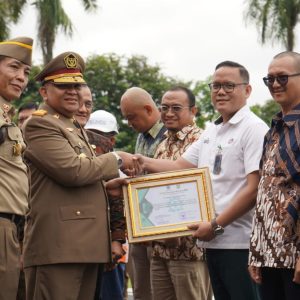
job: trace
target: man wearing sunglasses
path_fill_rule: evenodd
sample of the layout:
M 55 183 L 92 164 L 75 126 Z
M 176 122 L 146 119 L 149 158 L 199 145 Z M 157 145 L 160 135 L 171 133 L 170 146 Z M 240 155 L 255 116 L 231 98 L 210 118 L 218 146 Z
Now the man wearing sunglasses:
M 281 106 L 281 112 L 274 116 L 270 129 L 265 138 L 260 171 L 261 178 L 259 186 L 250 247 L 249 268 L 251 276 L 256 282 L 261 283 L 261 288 L 263 299 L 278 299 L 285 300 L 300 299 L 300 197 L 300 180 L 299 176 L 300 168 L 300 149 L 299 145 L 300 134 L 300 54 L 295 52 L 284 52 L 275 56 L 269 65 L 268 74 L 263 80 L 275 101 Z
M 201 167 L 209 167 L 211 175 L 216 216 L 211 222 L 203 222 L 190 226 L 190 229 L 195 230 L 193 236 L 199 239 L 199 245 L 206 248 L 207 262 L 215 299 L 220 300 L 251 300 L 256 299 L 253 284 L 247 270 L 248 265 L 249 243 L 253 215 L 251 210 L 255 203 L 257 187 L 259 179 L 258 171 L 264 136 L 268 129 L 267 125 L 249 110 L 246 104 L 251 92 L 251 87 L 249 83 L 249 74 L 243 65 L 230 61 L 226 61 L 217 65 L 210 84 L 212 103 L 221 116 L 203 132 L 198 141 L 192 144 L 182 156 L 175 161 L 159 160 L 155 161 L 145 157 L 135 156 L 138 161 L 145 170 L 154 172 Z

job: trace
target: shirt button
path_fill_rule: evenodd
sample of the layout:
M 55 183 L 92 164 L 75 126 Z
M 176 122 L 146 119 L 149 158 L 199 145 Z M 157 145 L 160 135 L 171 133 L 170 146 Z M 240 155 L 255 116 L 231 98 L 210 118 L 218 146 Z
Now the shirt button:
M 81 211 L 77 210 L 79 211 L 76 211 L 76 215 L 79 216 L 81 215 Z

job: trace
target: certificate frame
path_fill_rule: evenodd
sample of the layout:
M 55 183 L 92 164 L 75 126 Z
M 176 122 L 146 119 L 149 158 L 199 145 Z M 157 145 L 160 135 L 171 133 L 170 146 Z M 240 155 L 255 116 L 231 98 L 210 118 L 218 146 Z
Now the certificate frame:
M 135 243 L 191 235 L 193 231 L 187 228 L 188 225 L 198 223 L 202 221 L 211 221 L 215 216 L 215 210 L 209 169 L 205 167 L 203 168 L 198 168 L 150 174 L 132 178 L 128 178 L 128 185 L 123 185 L 123 190 L 128 239 L 129 243 Z M 155 210 L 167 211 L 167 214 L 156 215 L 156 220 L 159 224 L 151 221 L 151 216 Z M 164 204 L 160 203 L 155 196 L 157 193 L 161 193 Z M 187 210 L 180 210 L 185 206 Z M 152 195 L 152 201 L 150 196 L 147 198 L 148 195 Z M 174 197 L 171 196 L 174 192 Z

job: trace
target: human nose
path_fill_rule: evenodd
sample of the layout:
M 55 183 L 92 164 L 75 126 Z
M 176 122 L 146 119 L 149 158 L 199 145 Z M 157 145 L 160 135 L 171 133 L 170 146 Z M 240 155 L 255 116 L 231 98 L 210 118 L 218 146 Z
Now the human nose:
M 71 85 L 67 87 L 66 92 L 72 94 L 78 94 L 78 90 L 75 88 L 76 87 Z
M 16 77 L 19 81 L 24 82 L 27 80 L 28 80 L 28 75 L 23 71 L 25 70 L 19 69 L 16 74 Z
M 222 94 L 226 94 L 226 92 L 223 84 L 221 84 L 219 90 L 218 89 L 217 94 L 221 94 L 220 93 Z
M 169 115 L 173 116 L 175 114 L 173 108 L 171 107 L 169 107 L 165 113 L 165 116 L 169 116 Z
M 86 108 L 85 104 L 82 104 L 79 109 L 78 111 L 82 113 L 86 113 L 87 112 L 87 108 Z

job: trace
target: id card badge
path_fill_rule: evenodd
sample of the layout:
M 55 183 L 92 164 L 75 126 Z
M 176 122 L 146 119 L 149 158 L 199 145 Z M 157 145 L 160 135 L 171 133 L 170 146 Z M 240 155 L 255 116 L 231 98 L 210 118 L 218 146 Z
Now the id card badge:
M 222 156 L 222 147 L 220 146 L 218 146 L 218 150 L 216 155 L 215 158 L 213 170 L 213 174 L 218 175 L 221 173 Z

